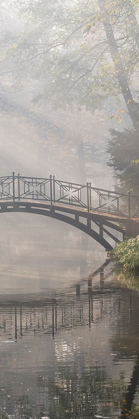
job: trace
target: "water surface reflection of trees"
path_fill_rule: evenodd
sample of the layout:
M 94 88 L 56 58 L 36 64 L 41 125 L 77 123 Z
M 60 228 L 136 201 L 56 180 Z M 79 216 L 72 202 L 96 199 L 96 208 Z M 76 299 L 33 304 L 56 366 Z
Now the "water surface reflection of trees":
M 8 386 L 0 393 L 1 415 L 4 419 L 2 406 L 7 406 L 6 414 L 12 414 L 14 418 L 38 418 L 46 417 L 50 418 L 67 419 L 79 417 L 84 419 L 98 416 L 111 417 L 121 417 L 125 419 L 125 412 L 130 413 L 131 408 L 138 410 L 132 403 L 136 403 L 138 376 L 137 356 L 138 352 L 138 343 L 135 337 L 137 333 L 138 305 L 138 295 L 132 291 L 120 288 L 116 282 L 109 283 L 109 276 L 101 273 L 99 282 L 91 286 L 90 280 L 86 284 L 86 289 L 82 284 L 79 291 L 79 283 L 75 288 L 74 292 L 67 295 L 61 294 L 54 299 L 47 299 L 25 300 L 22 296 L 22 301 L 1 303 L 0 313 L 1 331 L 1 338 L 13 339 L 15 334 L 17 358 L 19 358 L 19 370 L 13 370 L 15 386 L 12 399 L 8 399 L 10 391 Z M 40 344 L 43 338 L 43 352 L 46 352 L 46 341 L 53 343 L 54 351 L 53 366 L 46 353 L 43 359 L 40 351 L 40 360 L 34 359 L 32 365 L 28 364 L 29 357 L 28 352 L 23 353 L 27 360 L 30 376 L 32 372 L 35 367 L 35 374 L 29 385 L 26 380 L 27 387 L 20 385 L 16 387 L 17 371 L 19 375 L 21 359 L 18 347 L 22 348 L 21 342 L 26 343 Z M 106 349 L 103 345 L 105 341 L 108 345 Z M 21 374 L 21 382 L 23 379 L 23 374 Z M 109 341 L 111 334 L 113 338 Z M 106 356 L 107 350 L 110 354 Z
M 46 386 L 49 396 L 53 400 L 50 406 L 49 415 L 50 419 L 55 417 L 64 419 L 65 418 L 69 419 L 78 417 L 83 419 L 86 418 L 94 418 L 98 415 L 106 417 L 106 416 L 111 417 L 114 411 L 115 418 L 120 409 L 120 406 L 122 402 L 122 395 L 125 388 L 124 379 L 121 373 L 121 378 L 116 381 L 112 381 L 107 375 L 105 368 L 96 367 L 92 368 L 89 365 L 83 370 L 80 364 L 73 363 L 72 369 L 66 365 L 58 367 L 58 371 L 53 382 L 52 380 L 45 381 L 39 378 L 38 383 L 39 386 Z M 56 416 L 54 416 L 54 412 L 56 412 Z

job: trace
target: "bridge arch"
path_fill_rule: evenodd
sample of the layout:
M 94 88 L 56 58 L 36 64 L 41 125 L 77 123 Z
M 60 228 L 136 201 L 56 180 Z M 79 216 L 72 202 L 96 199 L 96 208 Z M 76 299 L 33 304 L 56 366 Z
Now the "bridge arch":
M 113 250 L 109 242 L 110 237 L 115 243 L 120 241 L 114 231 L 122 233 L 122 240 L 125 235 L 136 237 L 139 232 L 139 214 L 138 210 L 139 204 L 139 197 L 131 195 L 131 193 L 123 194 L 117 191 L 101 189 L 97 187 L 92 187 L 90 182 L 85 185 L 78 184 L 73 182 L 63 181 L 57 179 L 51 175 L 47 178 L 32 177 L 17 175 L 13 172 L 12 175 L 4 176 L 0 177 L 0 212 L 20 212 L 33 213 L 48 216 L 67 223 L 81 230 L 93 238 L 104 247 L 108 251 Z M 100 231 L 98 233 L 92 229 L 92 220 Z M 82 216 L 86 220 L 86 224 L 80 221 Z M 108 236 L 108 241 L 104 239 L 104 234 Z
M 56 211 L 55 208 L 45 203 L 44 204 L 36 203 L 31 203 L 21 202 L 22 201 L 14 203 L 7 202 L 2 204 L 1 205 L 0 213 L 12 213 L 14 212 L 46 216 L 66 223 L 82 231 L 91 237 L 101 245 L 104 247 L 106 251 L 111 251 L 112 247 L 108 241 L 100 234 L 95 231 L 91 228 L 91 223 L 87 224 L 87 225 L 79 221 L 79 215 L 77 214 L 76 213 L 74 218 L 70 217 L 67 213 L 64 214 Z M 84 214 L 86 215 L 86 220 L 88 214 Z M 59 210 L 60 212 L 60 207 Z

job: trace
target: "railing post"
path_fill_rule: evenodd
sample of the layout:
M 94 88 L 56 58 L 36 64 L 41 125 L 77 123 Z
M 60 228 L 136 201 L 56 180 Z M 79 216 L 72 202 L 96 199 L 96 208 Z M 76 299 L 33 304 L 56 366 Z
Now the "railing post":
M 50 198 L 51 206 L 53 201 L 52 192 L 52 175 L 50 175 Z
M 110 197 L 110 192 L 108 190 L 108 201 Z M 110 211 L 110 207 L 108 207 L 108 214 Z
M 91 181 L 90 184 L 90 211 L 92 207 L 92 203 L 91 190 Z
M 88 213 L 90 208 L 89 201 L 89 184 L 87 181 L 87 205 Z
M 55 324 L 54 319 L 55 321 L 54 315 L 55 306 L 54 308 L 54 302 L 52 299 L 52 337 L 54 338 L 55 331 L 54 328 L 54 322 Z
M 15 202 L 15 172 L 12 173 L 13 177 L 13 202 Z
M 119 196 L 117 199 L 117 211 L 119 212 L 120 207 Z
M 15 305 L 15 340 L 17 340 L 17 308 Z
M 99 228 L 99 233 L 102 238 L 103 238 L 103 224 L 101 222 Z
M 129 189 L 128 194 L 128 214 L 130 220 L 131 217 L 131 194 Z
M 20 174 L 18 174 L 18 199 L 20 202 Z
M 55 176 L 53 176 L 53 200 L 55 204 Z

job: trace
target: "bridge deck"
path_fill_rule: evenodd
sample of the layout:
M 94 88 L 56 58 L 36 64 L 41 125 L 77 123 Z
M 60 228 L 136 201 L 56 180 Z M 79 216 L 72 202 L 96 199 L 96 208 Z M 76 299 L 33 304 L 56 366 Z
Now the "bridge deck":
M 34 207 L 39 209 L 39 208 L 48 210 L 48 209 L 52 211 L 52 212 L 57 211 L 66 212 L 72 214 L 78 214 L 78 215 L 86 218 L 89 216 L 91 219 L 95 217 L 103 219 L 113 220 L 111 221 L 115 222 L 123 222 L 127 220 L 129 220 L 129 217 L 124 215 L 120 215 L 112 212 L 107 212 L 98 210 L 89 210 L 88 212 L 87 208 L 79 207 L 80 206 L 69 205 L 61 203 L 54 203 L 50 204 L 50 202 L 36 200 L 25 200 L 13 202 L 13 200 L 4 201 L 4 200 L 0 202 L 0 212 L 7 211 L 7 212 L 11 211 L 15 211 L 28 210 Z M 139 222 L 139 218 L 134 217 L 130 217 L 130 221 L 131 220 L 134 221 Z

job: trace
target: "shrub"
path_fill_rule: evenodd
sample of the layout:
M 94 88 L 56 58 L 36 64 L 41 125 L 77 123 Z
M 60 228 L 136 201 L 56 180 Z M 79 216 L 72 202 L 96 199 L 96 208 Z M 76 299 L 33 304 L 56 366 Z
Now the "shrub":
M 139 406 L 137 406 L 133 404 L 130 416 L 129 415 L 129 419 L 138 419 L 139 417 Z
M 117 245 L 113 252 L 114 261 L 115 259 L 118 263 L 118 264 L 122 265 L 123 269 L 127 271 L 133 270 L 135 271 L 139 271 L 139 236 L 135 237 L 137 238 L 133 238 L 127 239 L 121 243 Z

